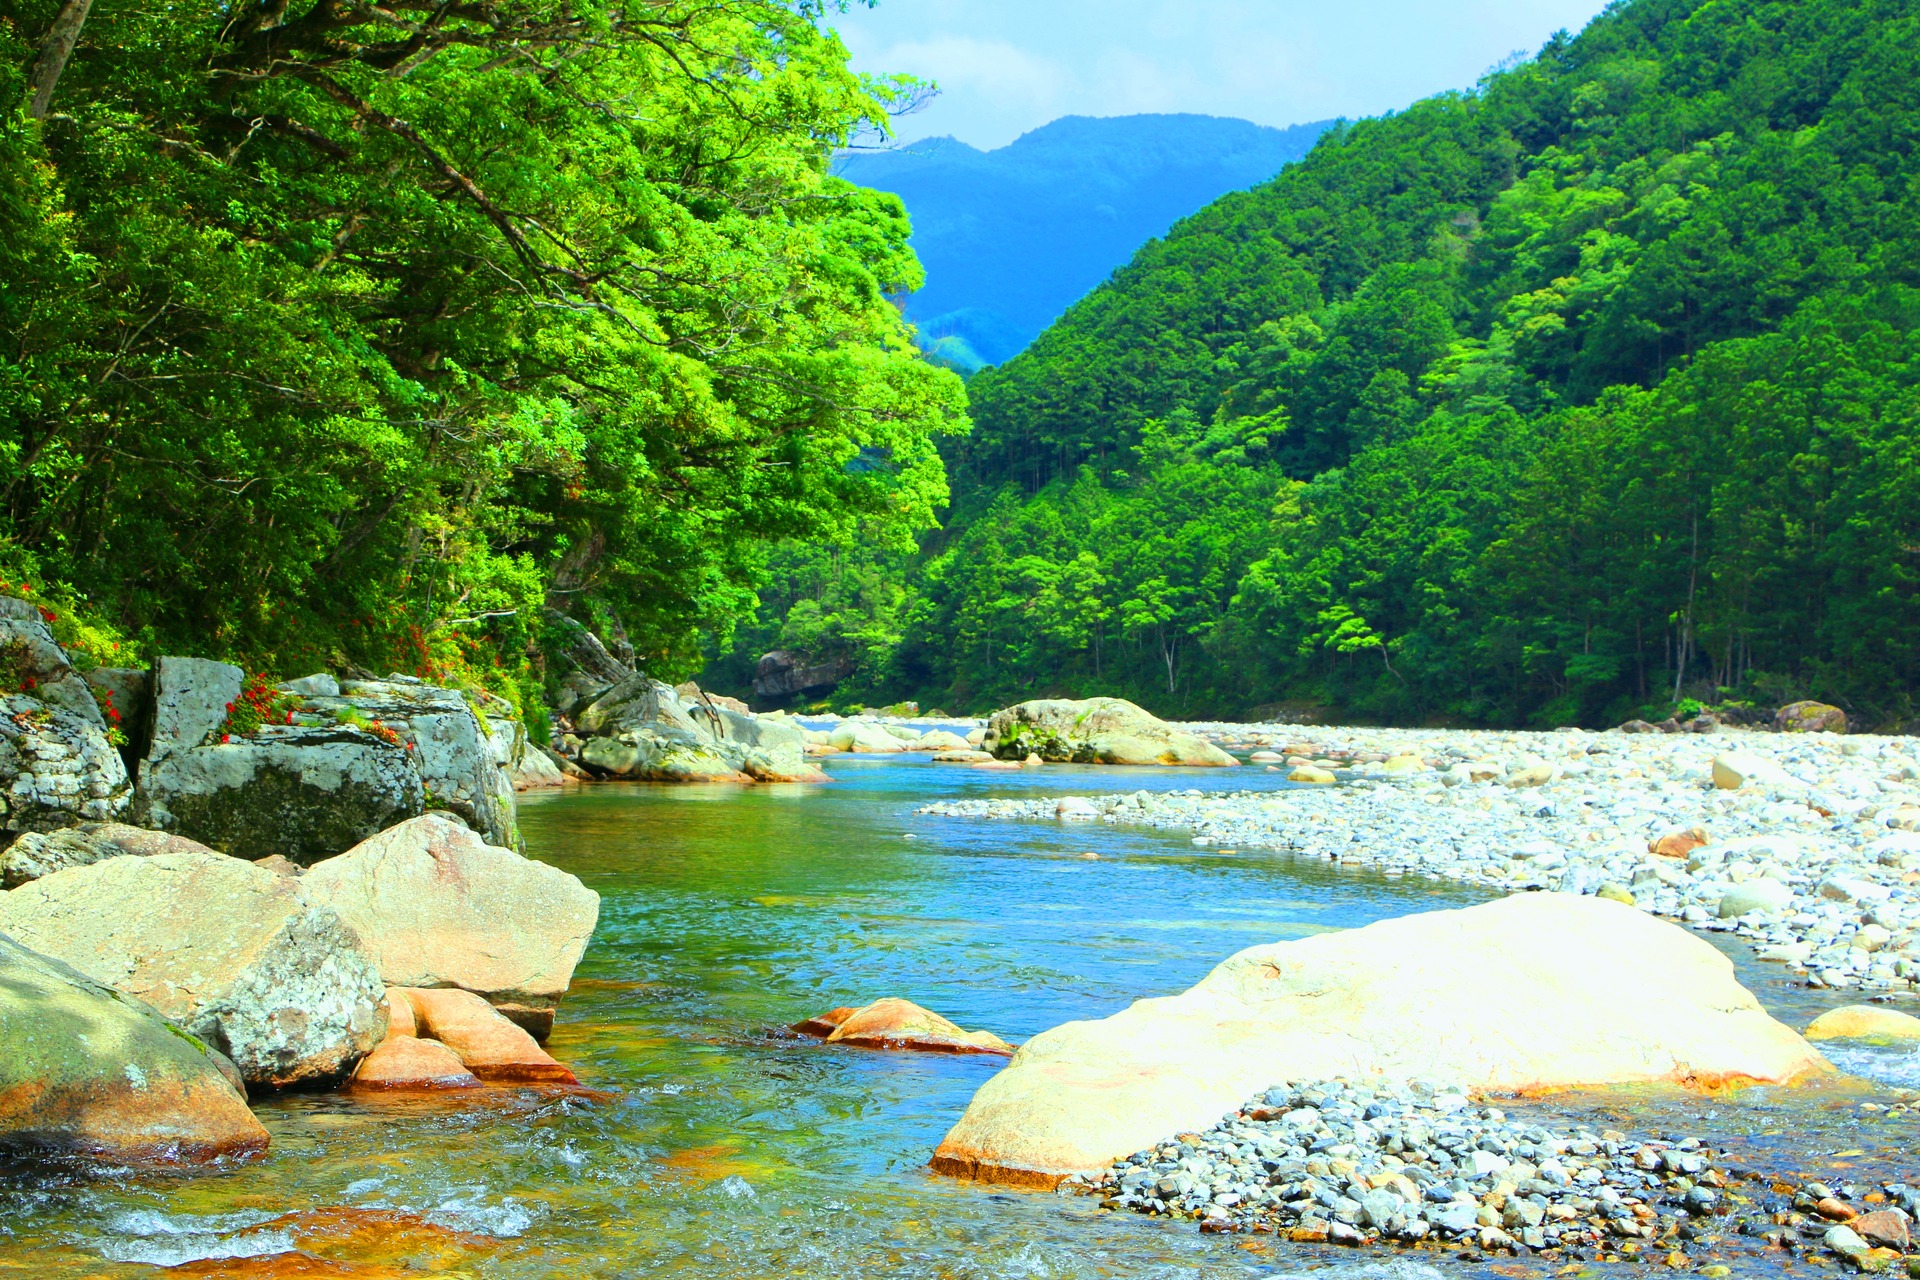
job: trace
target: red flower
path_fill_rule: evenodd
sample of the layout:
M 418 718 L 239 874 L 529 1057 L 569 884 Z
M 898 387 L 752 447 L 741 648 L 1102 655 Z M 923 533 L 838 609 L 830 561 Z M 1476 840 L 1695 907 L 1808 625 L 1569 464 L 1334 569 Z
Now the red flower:
M 223 732 L 221 740 L 223 744 L 230 743 L 231 739 L 230 734 L 224 734 Z
M 39 606 L 39 611 L 47 623 L 51 624 L 57 620 L 57 615 L 51 610 L 43 606 Z

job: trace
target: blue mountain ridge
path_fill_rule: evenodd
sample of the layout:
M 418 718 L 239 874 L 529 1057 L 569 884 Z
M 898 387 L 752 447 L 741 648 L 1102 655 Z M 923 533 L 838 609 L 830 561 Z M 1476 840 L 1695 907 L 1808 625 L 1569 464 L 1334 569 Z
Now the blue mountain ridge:
M 886 150 L 842 153 L 835 172 L 860 185 L 901 195 L 914 221 L 914 244 L 927 272 L 926 286 L 905 300 L 906 316 L 919 327 L 922 346 L 945 362 L 967 371 L 1011 359 L 1072 304 L 1129 260 L 1141 246 L 1228 192 L 1256 185 L 1307 153 L 1332 120 L 1276 129 L 1237 119 L 1188 114 L 1097 117 L 1065 116 L 992 151 L 981 151 L 948 136 Z

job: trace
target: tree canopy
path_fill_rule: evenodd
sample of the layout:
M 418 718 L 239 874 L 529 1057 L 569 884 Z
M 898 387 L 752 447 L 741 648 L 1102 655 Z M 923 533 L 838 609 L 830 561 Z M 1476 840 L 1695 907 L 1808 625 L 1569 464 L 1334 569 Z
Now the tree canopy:
M 830 158 L 857 130 L 877 128 L 914 84 L 856 76 L 816 5 L 799 0 L 518 0 L 483 5 L 419 0 L 266 0 L 145 6 L 121 0 L 15 0 L 0 19 L 0 569 L 66 590 L 127 632 L 173 649 L 276 662 L 398 664 L 427 672 L 454 660 L 517 662 L 547 605 L 596 622 L 663 674 L 696 659 L 700 633 L 721 634 L 748 608 L 762 547 L 781 538 L 903 538 L 930 524 L 947 487 L 934 436 L 966 427 L 960 380 L 920 359 L 890 297 L 921 282 L 901 202 L 830 176 Z

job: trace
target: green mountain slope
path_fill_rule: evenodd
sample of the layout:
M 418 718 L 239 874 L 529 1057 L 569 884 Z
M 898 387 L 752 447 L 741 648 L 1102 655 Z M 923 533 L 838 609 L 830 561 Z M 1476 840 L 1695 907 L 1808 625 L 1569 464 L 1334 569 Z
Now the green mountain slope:
M 868 682 L 886 692 L 984 704 L 1035 691 L 1132 693 L 1169 712 L 1232 712 L 1289 696 L 1391 718 L 1546 724 L 1611 721 L 1679 697 L 1821 695 L 1879 721 L 1911 714 L 1916 662 L 1920 387 L 1920 7 L 1906 0 L 1631 0 L 1479 87 L 1333 133 L 1269 185 L 1219 201 L 1146 249 L 1017 359 L 972 381 L 976 433 L 954 452 L 955 508 L 946 530 L 900 573 L 886 645 L 868 644 Z M 877 616 L 821 576 L 815 613 Z

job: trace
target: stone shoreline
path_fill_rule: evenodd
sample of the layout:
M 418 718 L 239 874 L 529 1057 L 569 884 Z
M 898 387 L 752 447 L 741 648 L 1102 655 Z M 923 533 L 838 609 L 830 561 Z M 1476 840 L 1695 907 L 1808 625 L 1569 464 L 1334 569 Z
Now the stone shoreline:
M 1910 992 L 1920 978 L 1920 740 L 1822 734 L 1794 735 L 1738 731 L 1699 735 L 1354 729 L 1199 724 L 1180 726 L 1238 751 L 1271 755 L 1266 767 L 1341 784 L 1229 793 L 1128 791 L 1125 769 L 1113 770 L 1113 792 L 1045 800 L 973 800 L 925 805 L 921 814 L 1019 820 L 1101 821 L 1191 832 L 1197 846 L 1221 850 L 1272 849 L 1399 874 L 1418 874 L 1505 891 L 1553 890 L 1613 897 L 1703 930 L 1736 932 L 1756 945 L 1760 958 L 1784 963 L 1814 986 Z

